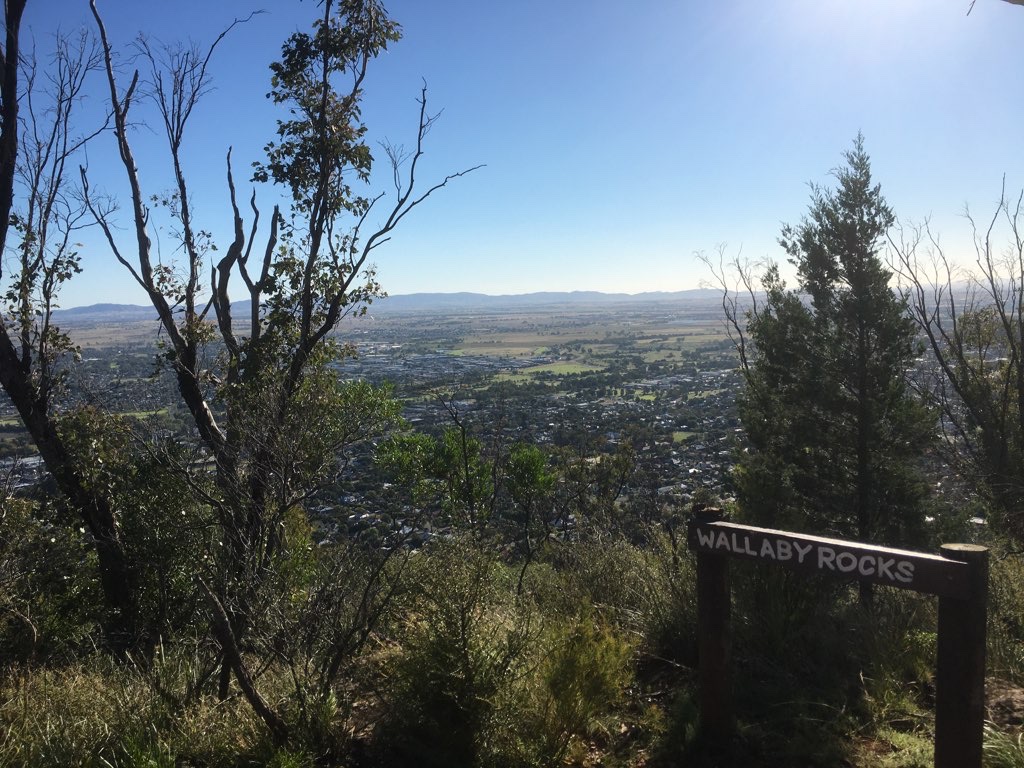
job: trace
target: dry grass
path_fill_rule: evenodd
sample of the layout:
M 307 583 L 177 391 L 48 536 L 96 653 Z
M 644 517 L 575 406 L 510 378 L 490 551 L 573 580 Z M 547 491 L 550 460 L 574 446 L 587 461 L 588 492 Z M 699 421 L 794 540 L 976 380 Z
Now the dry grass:
M 60 669 L 8 670 L 0 684 L 0 768 L 19 766 L 118 766 L 123 765 L 174 766 L 184 759 L 214 765 L 237 763 L 240 756 L 264 752 L 265 730 L 244 701 L 236 697 L 220 703 L 210 697 L 179 710 L 158 694 L 147 677 L 133 667 L 117 665 L 103 657 L 97 657 Z

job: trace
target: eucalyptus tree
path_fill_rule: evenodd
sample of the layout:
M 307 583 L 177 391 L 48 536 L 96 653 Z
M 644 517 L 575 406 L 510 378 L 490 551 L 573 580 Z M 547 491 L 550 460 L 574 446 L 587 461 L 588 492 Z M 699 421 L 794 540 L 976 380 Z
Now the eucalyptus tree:
M 70 433 L 60 401 L 69 365 L 77 353 L 70 339 L 52 322 L 61 287 L 80 270 L 76 243 L 77 231 L 86 225 L 86 213 L 72 186 L 68 171 L 84 146 L 99 130 L 82 130 L 75 118 L 90 74 L 99 65 L 98 50 L 86 33 L 74 39 L 58 34 L 49 64 L 40 64 L 33 49 L 23 50 L 21 25 L 26 0 L 13 0 L 4 4 L 4 41 L 0 61 L 3 74 L 0 83 L 0 285 L 4 289 L 0 311 L 0 385 L 11 400 L 64 500 L 94 540 L 105 603 L 104 622 L 107 639 L 115 649 L 126 650 L 140 638 L 138 576 L 127 551 L 115 499 L 93 473 L 81 471 L 91 458 L 76 448 L 75 436 Z
M 261 215 L 254 190 L 247 203 L 253 217 L 247 226 L 241 210 L 230 150 L 226 151 L 225 190 L 231 206 L 231 241 L 220 252 L 193 208 L 184 160 L 190 118 L 209 87 L 208 65 L 223 34 L 205 52 L 194 46 L 157 49 L 143 43 L 139 51 L 147 71 L 122 80 L 95 0 L 91 4 L 101 43 L 112 122 L 132 219 L 128 242 L 120 240 L 113 208 L 91 189 L 87 170 L 81 171 L 86 202 L 116 258 L 149 297 L 166 339 L 166 356 L 200 442 L 215 467 L 212 485 L 200 472 L 184 472 L 193 492 L 214 510 L 222 547 L 214 549 L 211 568 L 200 572 L 225 658 L 249 697 L 279 737 L 285 727 L 259 699 L 240 654 L 244 638 L 262 620 L 268 589 L 278 589 L 295 542 L 289 541 L 290 522 L 306 499 L 337 472 L 348 445 L 379 432 L 397 417 L 397 406 L 382 388 L 341 385 L 332 366 L 344 352 L 332 335 L 344 317 L 359 314 L 382 293 L 369 258 L 407 216 L 434 192 L 473 169 L 456 172 L 421 190 L 416 179 L 426 137 L 437 117 L 428 112 L 425 86 L 420 94 L 418 128 L 412 150 L 385 145 L 394 185 L 393 197 L 363 195 L 374 163 L 361 117 L 363 86 L 371 60 L 400 37 L 400 29 L 377 0 L 325 0 L 311 32 L 295 32 L 284 43 L 280 60 L 271 65 L 271 100 L 289 111 L 255 170 L 254 181 L 282 188 L 288 200 L 286 213 L 274 206 L 261 244 L 256 245 Z M 162 264 L 154 250 L 148 205 L 128 132 L 136 105 L 145 98 L 155 106 L 165 138 L 175 187 L 166 200 L 180 240 L 181 263 Z

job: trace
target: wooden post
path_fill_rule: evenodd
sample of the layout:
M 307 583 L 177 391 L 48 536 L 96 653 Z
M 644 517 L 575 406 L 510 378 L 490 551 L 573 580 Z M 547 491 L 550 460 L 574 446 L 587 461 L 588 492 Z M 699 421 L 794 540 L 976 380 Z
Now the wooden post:
M 937 652 L 934 768 L 981 768 L 983 749 L 984 696 L 989 549 L 981 546 L 965 544 L 946 544 L 941 547 L 942 556 L 965 563 L 969 566 L 969 596 L 963 599 L 943 596 L 939 601 Z
M 718 742 L 728 740 L 734 732 L 734 720 L 731 663 L 731 629 L 730 625 L 731 601 L 728 573 L 729 568 L 727 555 L 702 551 L 697 553 L 698 651 L 700 702 L 700 734 L 702 738 Z M 704 522 L 720 519 L 718 511 L 699 512 L 695 521 Z

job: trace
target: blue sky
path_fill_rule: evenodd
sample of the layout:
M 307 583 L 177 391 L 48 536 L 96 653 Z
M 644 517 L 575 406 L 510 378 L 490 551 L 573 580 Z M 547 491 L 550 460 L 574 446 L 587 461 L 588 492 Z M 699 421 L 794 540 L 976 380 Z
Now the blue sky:
M 553 290 L 650 291 L 696 288 L 708 277 L 693 252 L 712 251 L 722 242 L 752 258 L 784 257 L 775 241 L 782 223 L 798 221 L 807 208 L 809 182 L 823 183 L 861 130 L 884 193 L 901 219 L 930 219 L 951 251 L 966 255 L 969 235 L 962 209 L 990 213 L 1004 175 L 1010 191 L 1024 187 L 1024 98 L 1024 8 L 996 0 L 979 0 L 968 17 L 969 0 L 721 0 L 710 2 L 647 0 L 630 4 L 603 0 L 392 0 L 386 4 L 406 35 L 372 66 L 363 113 L 373 138 L 408 143 L 413 140 L 420 80 L 427 80 L 431 107 L 445 111 L 429 138 L 423 180 L 483 162 L 486 167 L 460 180 L 411 216 L 391 242 L 376 252 L 380 280 L 389 292 L 476 291 L 495 294 Z M 225 151 L 233 145 L 236 173 L 241 178 L 272 134 L 278 114 L 266 99 L 268 68 L 288 32 L 306 28 L 317 7 L 311 0 L 263 0 L 265 12 L 234 31 L 213 59 L 214 91 L 200 106 L 186 142 L 186 160 L 201 222 L 224 244 L 230 231 L 223 171 Z M 140 31 L 165 42 L 188 38 L 207 44 L 229 21 L 258 7 L 252 0 L 98 0 L 114 45 L 125 47 Z M 85 272 L 64 289 L 63 307 L 101 302 L 144 303 L 145 299 L 94 234 L 82 236 Z M 41 52 L 58 26 L 66 32 L 89 23 L 87 0 L 35 0 L 26 18 Z M 134 134 L 142 183 L 152 195 L 168 190 L 171 180 L 157 134 L 140 125 Z M 121 196 L 125 186 L 114 165 L 112 136 L 103 136 L 88 149 L 92 185 Z M 173 244 L 165 232 L 159 239 L 167 260 L 173 259 Z M 96 79 L 92 109 L 98 107 L 102 83 Z M 259 200 L 272 205 L 273 191 L 259 190 Z M 373 186 L 384 189 L 389 179 L 381 173 Z

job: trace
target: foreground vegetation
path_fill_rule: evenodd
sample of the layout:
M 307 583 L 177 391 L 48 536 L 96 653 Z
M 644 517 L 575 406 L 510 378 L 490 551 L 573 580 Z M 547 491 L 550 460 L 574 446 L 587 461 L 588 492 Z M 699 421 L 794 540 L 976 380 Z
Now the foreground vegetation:
M 157 643 L 150 656 L 116 660 L 97 648 L 99 618 L 84 610 L 83 590 L 96 589 L 89 557 L 67 574 L 68 559 L 38 561 L 36 598 L 5 611 L 0 689 L 0 766 L 269 765 L 692 765 L 927 766 L 931 759 L 936 604 L 913 593 L 879 589 L 872 609 L 862 608 L 851 585 L 810 582 L 787 573 L 737 567 L 734 587 L 739 739 L 728 745 L 701 743 L 698 731 L 695 682 L 696 648 L 693 560 L 664 530 L 648 530 L 635 541 L 594 531 L 572 540 L 547 542 L 520 582 L 521 566 L 492 541 L 466 535 L 390 558 L 374 595 L 358 594 L 353 576 L 372 572 L 371 561 L 349 559 L 347 583 L 317 584 L 318 570 L 337 567 L 335 548 L 320 548 L 309 558 L 276 618 L 280 631 L 250 652 L 255 683 L 289 727 L 287 740 L 277 740 L 234 685 L 222 698 L 214 672 L 218 651 L 197 614 L 191 628 Z M 1011 723 L 1021 712 L 1005 694 L 1024 686 L 1024 569 L 1015 558 L 995 558 L 989 634 L 990 706 L 995 718 L 987 738 L 990 765 L 1023 765 L 1024 758 Z M 325 687 L 323 648 L 306 642 L 311 635 L 328 636 L 331 624 L 369 633 L 340 661 L 346 672 Z M 70 536 L 53 542 L 52 531 L 25 524 L 17 545 L 4 551 L 5 564 L 47 549 L 80 547 Z M 332 600 L 331 614 L 304 611 Z

